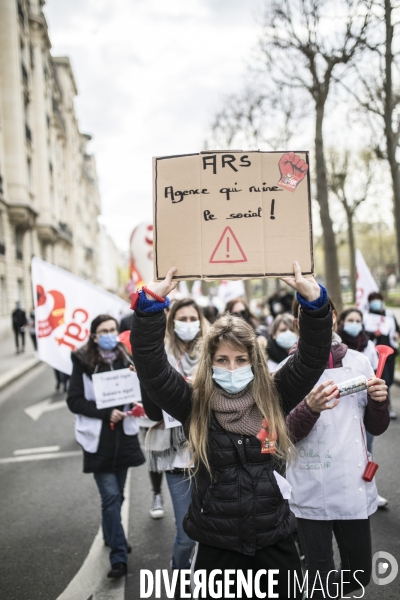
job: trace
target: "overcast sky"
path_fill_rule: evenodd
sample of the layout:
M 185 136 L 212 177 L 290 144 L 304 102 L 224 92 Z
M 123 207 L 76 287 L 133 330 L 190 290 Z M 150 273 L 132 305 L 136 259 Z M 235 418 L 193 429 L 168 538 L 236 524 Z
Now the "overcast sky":
M 221 107 L 224 94 L 240 89 L 252 50 L 257 42 L 263 0 L 67 0 L 47 0 L 45 11 L 48 22 L 53 55 L 68 55 L 71 60 L 79 92 L 76 107 L 81 131 L 93 135 L 90 149 L 96 156 L 103 211 L 102 221 L 121 250 L 127 250 L 131 230 L 141 221 L 152 218 L 151 156 L 201 151 L 215 112 Z

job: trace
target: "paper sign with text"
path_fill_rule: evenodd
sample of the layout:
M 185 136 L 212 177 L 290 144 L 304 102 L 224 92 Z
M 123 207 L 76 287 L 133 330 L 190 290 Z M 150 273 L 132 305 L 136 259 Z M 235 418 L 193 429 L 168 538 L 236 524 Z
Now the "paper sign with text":
M 154 206 L 154 273 L 157 280 L 162 280 L 172 266 L 178 267 L 175 279 L 227 279 L 272 277 L 293 274 L 293 261 L 298 260 L 304 274 L 314 273 L 308 151 L 294 152 L 225 151 L 153 158 Z
M 167 413 L 163 410 L 162 412 L 164 421 L 165 429 L 169 429 L 183 425 L 179 421 Z
M 123 405 L 129 403 L 141 401 L 140 386 L 137 374 L 128 368 L 123 369 L 98 373 L 92 376 L 96 405 L 98 409 L 113 407 Z

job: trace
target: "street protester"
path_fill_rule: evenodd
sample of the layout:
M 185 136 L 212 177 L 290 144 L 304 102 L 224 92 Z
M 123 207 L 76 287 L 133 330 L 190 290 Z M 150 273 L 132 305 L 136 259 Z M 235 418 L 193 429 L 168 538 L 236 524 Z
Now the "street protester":
M 25 311 L 21 307 L 21 303 L 17 300 L 15 309 L 12 313 L 12 326 L 14 333 L 16 352 L 18 354 L 25 351 L 25 329 L 28 322 Z M 21 351 L 19 344 L 21 338 Z
M 263 593 L 268 590 L 268 578 L 265 569 L 280 569 L 274 591 L 286 599 L 292 576 L 302 579 L 300 562 L 292 535 L 296 526 L 287 501 L 288 484 L 282 476 L 291 443 L 286 429 L 285 415 L 307 395 L 321 375 L 329 356 L 332 326 L 332 318 L 326 290 L 310 276 L 303 277 L 298 263 L 294 263 L 294 276 L 283 279 L 297 292 L 302 308 L 300 316 L 301 332 L 298 350 L 274 377 L 268 371 L 264 351 L 258 343 L 254 330 L 243 318 L 227 314 L 219 318 L 204 335 L 198 367 L 192 381 L 188 381 L 170 365 L 164 347 L 165 317 L 163 308 L 170 302 L 167 296 L 176 286 L 172 279 L 176 269 L 172 267 L 163 281 L 149 283 L 145 291 L 140 292 L 132 323 L 131 341 L 137 373 L 142 386 L 152 401 L 183 424 L 194 466 L 191 473 L 193 479 L 192 500 L 184 520 L 184 528 L 189 537 L 198 542 L 192 565 L 194 580 L 198 571 L 209 574 L 216 569 L 221 569 L 223 579 L 234 570 L 233 581 L 237 584 L 241 575 L 246 577 L 248 568 L 253 571 L 251 585 L 259 585 Z M 330 397 L 321 386 L 316 396 Z M 298 592 L 292 590 L 291 598 L 299 598 Z M 253 598 L 245 590 L 243 598 Z
M 366 431 L 376 435 L 382 434 L 389 425 L 387 387 L 384 380 L 376 378 L 370 362 L 361 349 L 364 341 L 360 342 L 360 351 L 349 348 L 335 332 L 337 314 L 331 299 L 328 300 L 333 310 L 333 326 L 330 354 L 324 371 L 318 383 L 330 394 L 329 400 L 319 397 L 313 391 L 291 411 L 286 420 L 290 434 L 296 446 L 297 458 L 288 465 L 286 477 L 292 488 L 290 507 L 297 519 L 298 532 L 308 575 L 308 598 L 341 598 L 367 585 L 370 579 L 372 564 L 370 517 L 378 508 L 378 496 L 375 481 L 367 481 L 364 477 L 370 458 L 367 454 Z M 367 389 L 349 394 L 339 400 L 338 384 L 363 375 L 368 379 Z M 300 305 L 295 299 L 293 306 L 293 313 L 296 325 L 299 329 L 301 344 L 302 332 Z M 332 535 L 334 535 L 340 552 L 341 566 L 336 571 L 333 558 Z
M 276 317 L 271 325 L 270 334 L 268 338 L 267 350 L 268 362 L 268 368 L 271 373 L 277 370 L 279 364 L 288 357 L 289 351 L 297 341 L 298 337 L 294 330 L 294 320 L 291 314 L 281 314 Z
M 142 465 L 145 461 L 138 439 L 139 426 L 135 417 L 126 417 L 126 411 L 130 410 L 131 404 L 122 406 L 98 409 L 96 405 L 92 378 L 92 374 L 128 368 L 133 362 L 125 346 L 117 341 L 118 331 L 118 323 L 112 316 L 102 314 L 96 317 L 91 324 L 89 341 L 82 347 L 71 354 L 73 369 L 69 384 L 67 402 L 69 408 L 75 415 L 75 430 L 76 438 L 83 450 L 83 472 L 93 474 L 101 497 L 102 515 L 102 526 L 105 545 L 110 547 L 110 557 L 111 569 L 108 573 L 109 578 L 119 578 L 127 573 L 127 555 L 131 550 L 125 536 L 121 521 L 121 508 L 124 498 L 124 487 L 129 467 Z
M 369 360 L 374 371 L 376 371 L 378 364 L 378 355 L 374 344 L 369 338 L 363 327 L 363 315 L 361 311 L 356 308 L 349 308 L 344 311 L 339 316 L 337 333 L 349 349 L 363 352 Z M 372 448 L 374 436 L 366 430 L 367 447 L 368 451 L 372 456 Z M 378 494 L 378 508 L 385 508 L 388 504 L 388 500 Z
M 259 321 L 251 311 L 249 307 L 242 297 L 230 300 L 225 307 L 225 312 L 237 316 L 241 317 L 254 329 L 257 336 L 258 340 L 262 347 L 266 348 L 267 344 L 267 334 L 268 330 L 265 325 L 260 325 Z
M 389 412 L 391 420 L 398 417 L 392 409 L 390 399 L 390 387 L 394 382 L 395 362 L 395 358 L 398 352 L 400 329 L 394 314 L 386 308 L 381 292 L 373 292 L 368 295 L 369 310 L 365 312 L 363 316 L 364 328 L 368 335 L 375 345 L 385 345 L 394 349 L 394 354 L 388 357 L 385 366 L 382 376 L 388 386 L 389 402 Z
M 150 428 L 146 436 L 146 456 L 153 481 L 155 474 L 160 476 L 165 473 L 172 501 L 175 516 L 176 528 L 171 564 L 173 570 L 189 569 L 195 542 L 188 537 L 183 528 L 183 519 L 187 512 L 191 498 L 192 483 L 185 473 L 185 469 L 190 461 L 184 429 L 180 422 L 174 420 L 169 430 L 165 426 L 163 412 L 152 400 L 143 388 L 142 395 L 143 406 L 148 417 L 158 423 Z M 174 302 L 168 314 L 166 322 L 166 339 L 165 350 L 170 365 L 188 381 L 191 380 L 199 359 L 198 344 L 206 330 L 206 322 L 199 307 L 192 298 L 185 298 Z M 161 490 L 155 495 L 151 512 L 162 506 Z M 164 418 L 169 419 L 168 414 Z

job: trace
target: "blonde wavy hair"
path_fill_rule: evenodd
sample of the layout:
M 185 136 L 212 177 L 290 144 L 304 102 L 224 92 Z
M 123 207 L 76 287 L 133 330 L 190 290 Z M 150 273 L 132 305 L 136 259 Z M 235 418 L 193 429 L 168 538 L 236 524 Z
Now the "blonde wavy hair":
M 277 432 L 277 457 L 283 460 L 289 460 L 289 450 L 294 447 L 289 438 L 278 392 L 275 386 L 273 378 L 268 369 L 266 356 L 257 339 L 252 327 L 241 318 L 226 314 L 217 320 L 203 337 L 199 362 L 192 384 L 193 391 L 192 400 L 192 409 L 189 433 L 189 446 L 195 467 L 194 474 L 196 474 L 202 462 L 211 474 L 208 456 L 208 434 L 211 415 L 211 398 L 215 389 L 215 385 L 212 378 L 212 366 L 213 358 L 220 344 L 226 344 L 236 350 L 248 353 L 254 376 L 250 389 L 255 403 L 268 423 L 269 430 Z

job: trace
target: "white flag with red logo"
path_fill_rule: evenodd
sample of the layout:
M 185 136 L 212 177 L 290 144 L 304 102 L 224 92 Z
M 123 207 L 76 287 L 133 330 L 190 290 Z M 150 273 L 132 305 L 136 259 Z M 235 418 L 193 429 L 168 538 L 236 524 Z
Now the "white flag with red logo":
M 35 312 L 36 332 L 39 358 L 57 370 L 70 375 L 72 371 L 71 352 L 79 348 L 88 341 L 90 332 L 90 325 L 93 319 L 102 313 L 112 316 L 119 322 L 123 316 L 129 313 L 130 306 L 122 299 L 64 270 L 38 258 L 32 258 L 32 274 L 33 294 L 35 301 Z
M 356 269 L 357 273 L 356 292 L 356 306 L 359 310 L 364 311 L 368 310 L 368 296 L 373 292 L 378 292 L 379 290 L 378 286 L 373 277 L 371 272 L 368 267 L 361 252 L 356 249 Z

